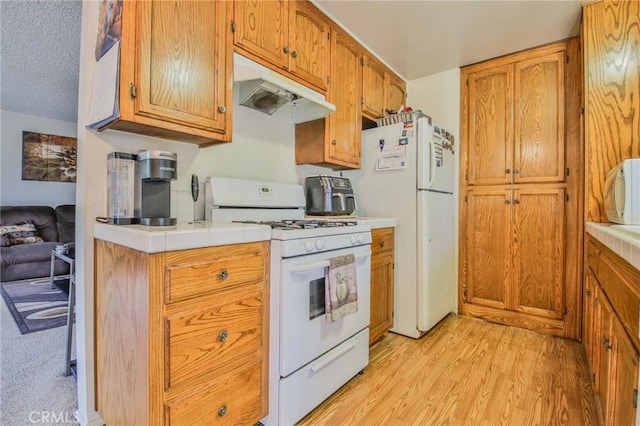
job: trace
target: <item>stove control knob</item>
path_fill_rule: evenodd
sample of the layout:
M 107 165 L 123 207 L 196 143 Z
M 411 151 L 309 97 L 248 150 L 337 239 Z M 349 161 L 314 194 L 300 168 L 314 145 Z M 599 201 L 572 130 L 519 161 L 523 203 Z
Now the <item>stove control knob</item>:
M 304 244 L 304 248 L 306 252 L 311 252 L 314 248 L 314 242 L 312 241 L 306 241 Z
M 326 244 L 324 240 L 317 240 L 315 243 L 315 248 L 318 250 L 323 250 Z
M 358 244 L 358 239 L 356 235 L 352 235 L 350 238 L 350 241 L 352 245 L 354 245 Z
M 358 235 L 358 241 L 361 245 L 362 244 L 365 242 L 365 238 L 364 235 Z

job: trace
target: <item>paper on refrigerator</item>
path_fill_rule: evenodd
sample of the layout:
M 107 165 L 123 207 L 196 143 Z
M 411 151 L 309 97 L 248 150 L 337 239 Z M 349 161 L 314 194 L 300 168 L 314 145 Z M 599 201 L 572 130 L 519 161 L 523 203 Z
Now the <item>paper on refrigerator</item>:
M 382 144 L 381 148 L 377 152 L 376 167 L 376 171 L 382 171 L 404 169 L 406 166 L 406 145 L 394 145 Z

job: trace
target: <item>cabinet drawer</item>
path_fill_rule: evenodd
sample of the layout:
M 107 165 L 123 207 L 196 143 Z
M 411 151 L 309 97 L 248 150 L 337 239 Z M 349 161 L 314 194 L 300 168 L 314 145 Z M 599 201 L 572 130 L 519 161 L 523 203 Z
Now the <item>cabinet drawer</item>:
M 183 252 L 175 252 L 167 254 L 167 265 L 165 269 L 165 303 L 170 303 L 245 284 L 256 284 L 261 282 L 265 273 L 265 261 L 261 243 L 253 244 L 190 250 Z
M 372 243 L 371 247 L 372 251 L 372 254 L 387 250 L 393 250 L 394 246 L 394 228 L 383 228 L 379 229 L 372 229 Z
M 165 389 L 169 389 L 180 384 L 194 379 L 198 381 L 214 379 L 246 364 L 261 360 L 262 332 L 261 322 L 263 305 L 260 297 L 249 297 L 227 304 L 173 315 L 165 318 Z
M 215 424 L 226 425 L 254 424 L 265 414 L 261 405 L 261 364 L 257 362 L 238 374 L 232 375 L 227 379 L 211 388 L 182 400 L 165 404 L 165 425 L 175 426 L 180 425 L 208 425 Z

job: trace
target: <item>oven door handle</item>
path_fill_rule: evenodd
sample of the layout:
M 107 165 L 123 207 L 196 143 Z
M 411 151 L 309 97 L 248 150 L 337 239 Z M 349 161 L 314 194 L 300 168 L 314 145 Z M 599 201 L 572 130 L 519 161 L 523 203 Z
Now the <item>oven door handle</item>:
M 305 272 L 313 270 L 328 268 L 330 264 L 329 260 L 312 263 L 296 265 L 289 268 L 289 272 Z M 361 259 L 366 258 L 371 256 L 371 250 L 365 252 L 356 254 L 355 257 L 356 261 Z

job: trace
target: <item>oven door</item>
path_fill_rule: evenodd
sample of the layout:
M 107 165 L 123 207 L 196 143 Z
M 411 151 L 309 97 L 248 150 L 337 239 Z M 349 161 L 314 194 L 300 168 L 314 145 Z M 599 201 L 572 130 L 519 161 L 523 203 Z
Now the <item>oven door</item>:
M 368 326 L 370 315 L 370 274 L 371 254 L 370 245 L 362 245 L 328 252 L 283 259 L 281 265 L 280 300 L 280 376 L 285 377 L 322 354 L 354 335 Z M 331 258 L 352 253 L 355 255 L 356 263 L 357 299 L 358 309 L 356 313 L 350 314 L 335 322 L 328 322 L 325 318 L 325 274 Z

